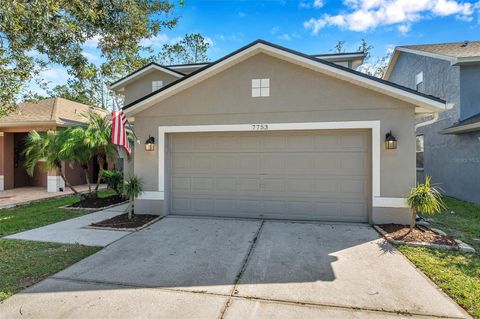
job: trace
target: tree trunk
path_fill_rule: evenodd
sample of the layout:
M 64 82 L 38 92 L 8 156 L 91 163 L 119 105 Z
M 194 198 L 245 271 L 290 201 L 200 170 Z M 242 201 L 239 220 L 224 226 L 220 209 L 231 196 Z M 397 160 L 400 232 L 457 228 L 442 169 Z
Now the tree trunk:
M 79 195 L 78 191 L 69 183 L 64 174 L 62 169 L 62 165 L 61 164 L 57 164 L 57 167 L 60 172 L 60 175 L 64 181 L 66 186 L 70 188 L 75 195 Z
M 90 180 L 89 175 L 89 170 L 88 163 L 85 163 L 81 165 L 81 166 L 84 171 L 85 177 L 88 187 L 89 193 L 91 193 L 92 192 Z
M 128 218 L 130 221 L 133 217 L 134 205 L 134 201 L 131 199 L 129 199 L 128 214 Z
M 410 228 L 408 232 L 406 233 L 408 234 L 412 231 L 415 226 L 416 222 L 416 210 L 412 209 L 411 212 L 412 216 L 411 217 Z
M 105 163 L 105 160 L 103 156 L 102 155 L 98 155 L 98 157 L 97 161 L 99 165 L 99 172 L 95 189 L 95 193 L 99 192 L 98 191 L 98 190 L 102 176 L 103 176 L 103 171 L 104 171 L 103 167 Z

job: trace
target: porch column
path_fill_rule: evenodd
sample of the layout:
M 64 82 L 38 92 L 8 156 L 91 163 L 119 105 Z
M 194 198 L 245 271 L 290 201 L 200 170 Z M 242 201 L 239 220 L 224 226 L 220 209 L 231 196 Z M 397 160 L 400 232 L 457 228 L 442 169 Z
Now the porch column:
M 14 146 L 13 133 L 0 132 L 0 191 L 14 188 L 14 178 L 13 174 L 14 170 Z
M 59 192 L 60 188 L 65 189 L 65 184 L 58 170 L 49 170 L 47 174 L 47 192 Z

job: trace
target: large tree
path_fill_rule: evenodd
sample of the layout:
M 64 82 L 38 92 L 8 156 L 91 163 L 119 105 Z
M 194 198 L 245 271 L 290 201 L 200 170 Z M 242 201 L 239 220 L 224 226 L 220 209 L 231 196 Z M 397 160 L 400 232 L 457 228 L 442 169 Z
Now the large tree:
M 48 63 L 54 63 L 66 68 L 71 78 L 81 81 L 94 79 L 96 72 L 100 72 L 103 77 L 127 73 L 143 65 L 144 61 L 140 54 L 143 48 L 140 43 L 141 39 L 155 37 L 163 28 L 172 28 L 178 20 L 172 16 L 173 3 L 168 0 L 114 0 L 110 1 L 98 0 L 60 0 L 56 1 L 46 0 L 0 0 L 0 116 L 8 111 L 14 105 L 22 85 L 33 78 Z M 97 45 L 105 62 L 98 68 L 88 61 L 83 54 L 83 46 L 88 41 Z
M 158 62 L 166 65 L 179 64 L 198 63 L 207 62 L 207 52 L 211 42 L 198 33 L 186 34 L 184 38 L 173 44 L 164 44 L 161 51 L 158 55 Z
M 357 49 L 358 52 L 363 52 L 365 55 L 364 63 L 357 68 L 356 70 L 379 78 L 383 78 L 387 68 L 392 53 L 387 53 L 385 56 L 373 58 L 372 57 L 371 53 L 374 48 L 374 46 L 368 43 L 365 39 L 361 39 L 360 43 Z M 340 40 L 336 44 L 332 50 L 336 53 L 345 53 L 346 51 L 345 44 L 346 46 L 346 41 Z

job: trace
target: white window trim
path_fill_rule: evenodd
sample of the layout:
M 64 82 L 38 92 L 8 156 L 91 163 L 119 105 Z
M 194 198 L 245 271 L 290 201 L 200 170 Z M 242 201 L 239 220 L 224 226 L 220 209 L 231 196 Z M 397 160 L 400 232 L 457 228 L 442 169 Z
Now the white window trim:
M 216 125 L 175 126 L 160 126 L 158 129 L 158 165 L 159 169 L 158 182 L 158 192 L 151 191 L 144 195 L 149 199 L 160 200 L 165 200 L 165 146 L 166 134 L 174 133 L 213 132 L 240 132 L 257 131 L 261 130 L 266 131 L 313 130 L 346 129 L 371 129 L 372 147 L 372 203 L 373 207 L 407 207 L 404 198 L 393 198 L 381 197 L 380 192 L 380 180 L 381 176 L 380 165 L 380 157 L 383 144 L 381 140 L 380 125 L 380 121 L 357 121 L 335 122 L 317 122 L 295 123 L 272 123 L 250 124 Z M 138 199 L 147 199 L 142 196 Z
M 418 92 L 418 86 L 424 82 L 424 75 L 423 71 L 418 73 L 415 76 L 415 88 Z
M 420 137 L 418 136 L 422 136 L 423 138 L 423 150 L 421 151 L 417 151 L 417 149 L 415 149 L 415 154 L 420 153 L 420 152 L 424 154 L 425 149 L 424 144 L 425 142 L 424 137 L 425 139 L 424 134 L 418 134 L 420 135 L 416 135 L 415 138 Z M 415 165 L 416 167 L 416 171 L 424 171 L 424 167 L 422 167 L 420 168 Z
M 270 79 L 268 78 L 255 78 L 257 79 L 252 79 L 251 84 L 252 82 L 252 97 L 256 98 L 261 97 L 269 97 L 270 95 Z
M 152 92 L 156 91 L 163 87 L 163 81 L 161 80 L 153 80 L 152 83 Z M 154 84 L 156 84 L 159 83 L 159 86 Z

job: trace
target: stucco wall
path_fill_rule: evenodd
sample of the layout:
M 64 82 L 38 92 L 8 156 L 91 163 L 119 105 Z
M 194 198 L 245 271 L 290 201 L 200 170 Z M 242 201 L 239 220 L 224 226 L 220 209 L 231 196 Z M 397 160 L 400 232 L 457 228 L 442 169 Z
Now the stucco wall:
M 405 197 L 409 189 L 415 182 L 415 162 L 414 107 L 396 99 L 350 84 L 266 55 L 260 54 L 240 63 L 221 73 L 161 102 L 154 106 L 135 115 L 135 130 L 142 143 L 151 135 L 158 139 L 158 126 L 187 125 L 314 122 L 345 121 L 362 121 L 381 120 L 381 141 L 390 129 L 398 139 L 398 150 L 388 151 L 381 147 L 381 197 Z M 158 163 L 157 152 L 147 152 L 140 148 L 136 152 L 134 165 L 135 173 L 145 181 L 145 190 L 156 191 L 158 187 Z M 270 78 L 270 88 L 271 96 L 267 98 L 251 98 L 251 78 Z M 153 209 L 154 201 L 144 201 L 139 207 L 144 204 L 145 209 Z
M 459 120 L 463 120 L 467 118 L 480 113 L 480 65 L 469 65 L 465 66 L 460 66 L 460 93 L 461 105 L 460 116 Z
M 125 105 L 130 103 L 152 92 L 152 81 L 163 81 L 164 86 L 178 79 L 179 78 L 157 70 L 154 70 L 136 79 L 132 82 L 125 86 L 125 98 L 124 103 Z
M 480 203 L 480 138 L 480 133 L 472 133 L 457 135 L 443 135 L 438 132 L 452 125 L 460 119 L 462 114 L 470 114 L 474 104 L 469 103 L 466 96 L 475 96 L 477 108 L 480 108 L 478 84 L 480 80 L 480 69 L 471 67 L 465 72 L 463 67 L 451 66 L 450 62 L 416 55 L 408 53 L 401 53 L 396 65 L 389 80 L 409 87 L 414 88 L 416 73 L 424 71 L 424 92 L 444 99 L 454 105 L 451 110 L 440 113 L 439 120 L 435 123 L 418 129 L 417 134 L 424 134 L 424 171 L 419 171 L 417 175 L 418 180 L 422 182 L 427 175 L 432 177 L 432 182 L 439 185 L 445 194 L 461 199 L 473 202 Z M 464 88 L 464 82 L 469 82 L 468 87 Z M 424 121 L 420 118 L 417 122 Z M 476 89 L 471 87 L 477 85 Z

